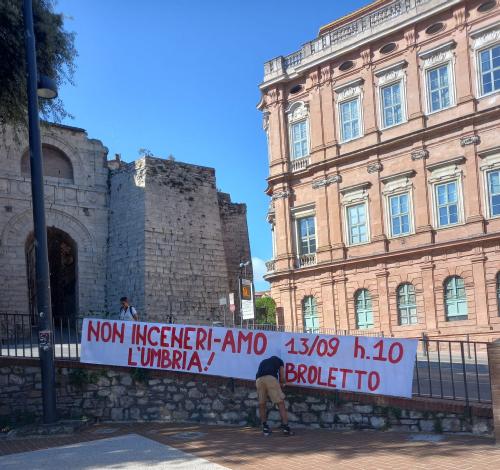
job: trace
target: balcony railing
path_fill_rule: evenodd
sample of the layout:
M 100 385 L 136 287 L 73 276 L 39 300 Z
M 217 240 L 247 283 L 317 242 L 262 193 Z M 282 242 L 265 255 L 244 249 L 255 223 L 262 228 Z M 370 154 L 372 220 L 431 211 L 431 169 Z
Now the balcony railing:
M 306 169 L 309 164 L 310 160 L 310 159 L 309 155 L 305 157 L 299 158 L 291 161 L 290 168 L 291 166 L 291 171 L 294 172 Z
M 313 266 L 317 264 L 316 253 L 311 253 L 313 254 L 306 254 L 299 256 L 298 261 L 298 267 L 300 268 L 304 267 Z
M 372 11 L 366 13 L 326 31 L 318 37 L 304 44 L 300 50 L 286 56 L 279 56 L 265 63 L 264 68 L 264 82 L 294 73 L 297 67 L 303 67 L 335 52 L 355 44 L 376 34 L 380 34 L 406 21 L 414 19 L 416 21 L 421 17 L 440 6 L 447 8 L 460 0 L 395 0 Z
M 265 263 L 267 271 L 267 273 L 271 273 L 275 271 L 275 260 L 270 260 Z

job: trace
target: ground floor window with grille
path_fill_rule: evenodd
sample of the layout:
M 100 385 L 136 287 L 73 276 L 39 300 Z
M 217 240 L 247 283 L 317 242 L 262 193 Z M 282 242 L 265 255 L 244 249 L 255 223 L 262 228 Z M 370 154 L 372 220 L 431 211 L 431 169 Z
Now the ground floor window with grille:
M 401 325 L 418 324 L 416 301 L 416 297 L 415 290 L 414 286 L 410 283 L 406 283 L 399 286 L 397 290 L 397 302 L 399 318 L 399 324 Z
M 466 320 L 468 316 L 466 293 L 464 280 L 460 277 L 456 276 L 452 276 L 445 281 L 444 288 L 446 319 L 447 321 Z
M 302 305 L 304 330 L 307 332 L 311 332 L 316 331 L 320 326 L 319 322 L 319 318 L 317 310 L 317 305 L 315 297 L 311 296 L 308 296 L 303 299 Z
M 373 314 L 371 296 L 367 289 L 362 289 L 357 291 L 355 295 L 355 304 L 356 326 L 357 329 L 366 329 L 373 328 L 374 324 L 373 319 Z

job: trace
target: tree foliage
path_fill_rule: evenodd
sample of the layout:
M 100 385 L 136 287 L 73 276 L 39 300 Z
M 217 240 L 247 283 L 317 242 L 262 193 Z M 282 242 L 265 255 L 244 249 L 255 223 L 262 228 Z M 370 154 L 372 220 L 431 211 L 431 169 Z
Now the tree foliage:
M 24 31 L 24 22 L 22 8 L 23 0 L 0 0 L 0 128 L 8 124 L 17 128 L 26 127 L 27 119 L 27 103 Z M 65 83 L 73 83 L 74 63 L 77 54 L 74 45 L 74 33 L 65 31 L 63 15 L 54 12 L 53 0 L 33 0 L 34 27 L 36 43 L 38 72 L 55 80 L 59 87 Z M 60 99 L 52 100 L 39 100 L 40 112 L 44 119 L 57 122 L 68 115 Z
M 256 309 L 256 323 L 263 324 L 262 323 L 276 325 L 276 305 L 274 300 L 270 297 L 262 297 L 255 300 Z

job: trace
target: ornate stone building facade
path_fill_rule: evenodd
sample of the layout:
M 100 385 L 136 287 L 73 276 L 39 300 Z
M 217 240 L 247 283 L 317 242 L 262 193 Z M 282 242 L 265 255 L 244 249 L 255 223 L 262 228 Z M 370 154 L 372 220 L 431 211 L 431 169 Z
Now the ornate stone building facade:
M 260 107 L 264 115 L 264 127 L 268 137 L 270 173 L 267 192 L 271 197 L 268 219 L 272 226 L 274 255 L 267 273 L 283 324 L 296 327 L 378 331 L 387 335 L 414 337 L 422 335 L 457 337 L 469 333 L 477 340 L 489 340 L 500 334 L 500 8 L 497 1 L 472 0 L 380 0 L 322 28 L 317 38 L 305 44 L 298 52 L 266 62 Z
M 245 205 L 232 203 L 229 195 L 217 191 L 214 169 L 150 157 L 143 157 L 133 163 L 124 163 L 119 160 L 107 161 L 108 150 L 100 141 L 88 138 L 85 130 L 66 126 L 44 125 L 42 129 L 45 182 L 45 193 L 53 312 L 55 317 L 72 317 L 78 314 L 118 312 L 120 296 L 128 295 L 144 320 L 167 321 L 172 314 L 175 321 L 203 323 L 220 320 L 224 314 L 219 305 L 219 299 L 235 289 L 240 261 L 250 259 L 250 254 Z M 35 299 L 34 257 L 29 159 L 26 140 L 18 141 L 9 133 L 1 137 L 0 148 L 0 313 L 34 313 Z

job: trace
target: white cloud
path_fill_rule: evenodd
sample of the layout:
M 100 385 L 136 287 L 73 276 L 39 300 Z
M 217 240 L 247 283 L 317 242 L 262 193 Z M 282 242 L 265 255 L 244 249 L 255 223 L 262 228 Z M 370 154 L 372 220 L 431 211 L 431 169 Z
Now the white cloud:
M 254 279 L 254 282 L 259 282 L 259 283 L 264 281 L 263 276 L 266 274 L 267 270 L 265 263 L 265 261 L 257 257 L 252 257 L 252 263 Z

